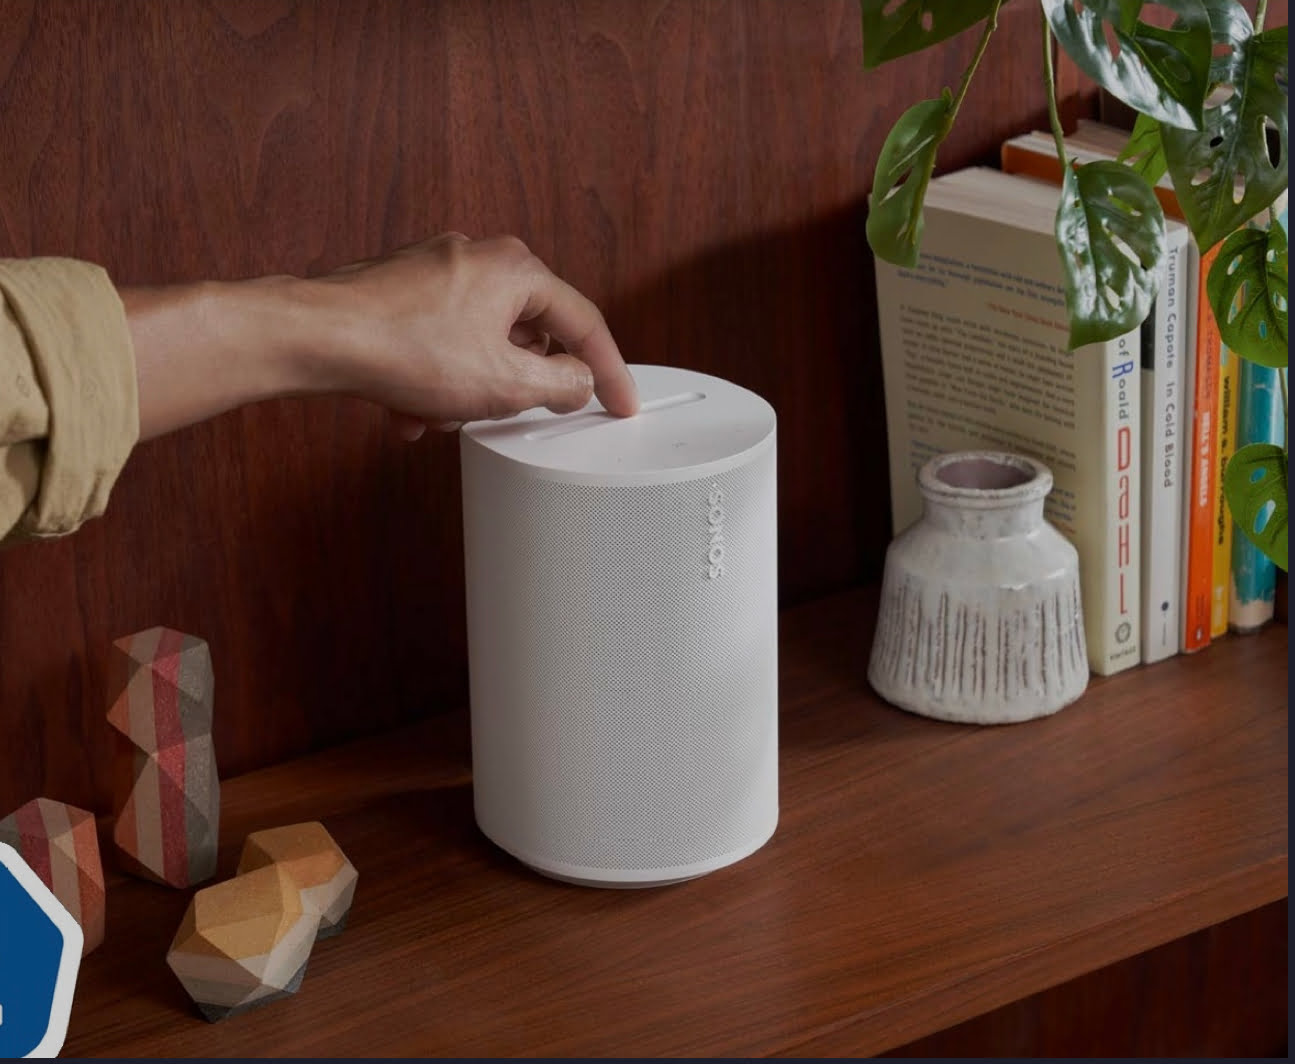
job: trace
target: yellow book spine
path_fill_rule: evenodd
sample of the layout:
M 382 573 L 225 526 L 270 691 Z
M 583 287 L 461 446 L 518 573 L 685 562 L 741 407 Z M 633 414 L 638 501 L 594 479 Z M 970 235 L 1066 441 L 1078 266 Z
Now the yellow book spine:
M 1236 448 L 1236 435 L 1239 413 L 1239 357 L 1225 345 L 1220 344 L 1220 372 L 1217 407 L 1218 440 L 1216 455 L 1218 471 L 1215 483 L 1215 514 L 1213 526 L 1212 578 L 1210 619 L 1211 637 L 1216 638 L 1228 632 L 1233 522 L 1222 489 L 1223 473 Z

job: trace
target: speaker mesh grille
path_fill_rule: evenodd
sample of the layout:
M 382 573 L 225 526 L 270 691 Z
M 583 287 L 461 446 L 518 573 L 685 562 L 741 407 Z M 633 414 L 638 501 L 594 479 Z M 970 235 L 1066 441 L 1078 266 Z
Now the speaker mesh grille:
M 531 480 L 492 456 L 465 454 L 464 498 L 476 807 L 483 831 L 519 856 L 578 867 L 638 870 L 666 868 L 715 859 L 770 833 L 777 816 L 777 666 L 775 450 L 771 446 L 749 464 L 715 477 L 656 486 L 596 487 Z M 724 574 L 710 578 L 711 494 L 723 492 Z M 492 499 L 487 499 L 472 462 L 491 463 Z M 501 666 L 505 662 L 528 662 L 526 670 Z

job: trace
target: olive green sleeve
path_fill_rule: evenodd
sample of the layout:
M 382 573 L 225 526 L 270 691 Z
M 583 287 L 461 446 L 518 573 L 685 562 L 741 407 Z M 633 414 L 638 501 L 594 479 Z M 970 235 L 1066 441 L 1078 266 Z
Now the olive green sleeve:
M 138 400 L 133 348 L 122 301 L 105 270 L 95 264 L 67 258 L 0 259 L 0 542 L 66 535 L 104 512 L 111 490 L 139 435 Z

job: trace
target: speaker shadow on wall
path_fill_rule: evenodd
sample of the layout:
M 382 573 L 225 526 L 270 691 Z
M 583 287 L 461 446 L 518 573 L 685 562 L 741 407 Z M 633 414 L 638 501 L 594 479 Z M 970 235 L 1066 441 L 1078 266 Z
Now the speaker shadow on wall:
M 863 201 L 856 201 L 796 225 L 723 243 L 683 260 L 649 282 L 610 301 L 602 309 L 627 361 L 678 366 L 720 376 L 764 396 L 778 412 L 780 605 L 784 607 L 879 577 L 889 536 L 889 486 L 872 257 L 865 240 Z

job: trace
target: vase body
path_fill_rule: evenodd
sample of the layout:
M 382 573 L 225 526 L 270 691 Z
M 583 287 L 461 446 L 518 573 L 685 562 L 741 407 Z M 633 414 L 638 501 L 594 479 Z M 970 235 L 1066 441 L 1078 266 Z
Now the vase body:
M 891 541 L 886 557 L 879 615 L 869 664 L 868 681 L 883 699 L 903 709 L 942 720 L 983 724 L 1019 722 L 1057 712 L 1084 693 L 1089 677 L 1076 549 L 1043 516 L 1043 502 L 1053 486 L 1050 470 L 1031 458 L 1002 452 L 966 451 L 932 457 L 918 474 L 924 505 L 923 517 Z

